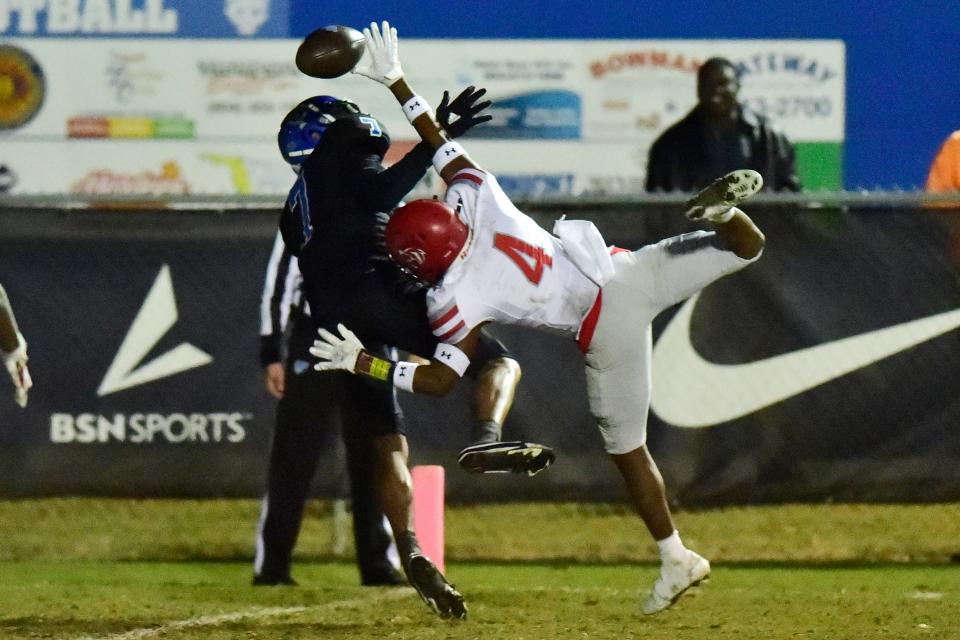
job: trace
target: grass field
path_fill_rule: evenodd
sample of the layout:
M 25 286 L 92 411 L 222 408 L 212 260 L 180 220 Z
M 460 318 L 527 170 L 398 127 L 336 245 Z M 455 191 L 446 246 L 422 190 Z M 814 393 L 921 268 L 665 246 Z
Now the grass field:
M 518 638 L 735 638 L 739 640 L 778 638 L 960 638 L 960 565 L 952 559 L 960 550 L 960 508 L 956 505 L 900 506 L 825 505 L 731 509 L 678 514 L 687 541 L 714 561 L 712 581 L 660 616 L 640 616 L 639 601 L 657 573 L 653 548 L 631 515 L 622 507 L 606 505 L 502 505 L 448 510 L 448 575 L 469 599 L 470 619 L 451 623 L 432 616 L 410 589 L 360 588 L 351 562 L 329 554 L 330 521 L 319 506 L 308 517 L 294 571 L 300 587 L 249 587 L 251 546 L 257 506 L 253 501 L 159 501 L 45 500 L 0 502 L 0 638 L 333 638 Z

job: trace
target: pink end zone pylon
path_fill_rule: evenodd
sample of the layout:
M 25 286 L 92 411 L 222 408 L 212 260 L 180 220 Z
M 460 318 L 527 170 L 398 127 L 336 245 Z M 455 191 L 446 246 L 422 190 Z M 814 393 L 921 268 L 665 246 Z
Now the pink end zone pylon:
M 424 554 L 431 559 L 441 572 L 445 572 L 444 549 L 444 467 L 437 465 L 420 465 L 412 468 L 414 520 L 416 534 Z

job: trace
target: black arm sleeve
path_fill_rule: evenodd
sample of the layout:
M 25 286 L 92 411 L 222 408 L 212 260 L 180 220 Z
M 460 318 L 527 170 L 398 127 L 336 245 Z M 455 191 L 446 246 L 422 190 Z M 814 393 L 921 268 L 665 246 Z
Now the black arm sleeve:
M 368 156 L 354 185 L 357 197 L 373 211 L 391 211 L 408 194 L 425 175 L 431 164 L 433 153 L 429 146 L 422 142 L 417 145 L 400 160 L 385 170 L 376 156 Z

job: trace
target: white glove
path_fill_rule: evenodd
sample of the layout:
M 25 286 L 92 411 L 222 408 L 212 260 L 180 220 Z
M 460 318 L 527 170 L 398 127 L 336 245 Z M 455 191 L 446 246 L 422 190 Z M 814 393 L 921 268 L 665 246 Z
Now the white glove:
M 342 324 L 338 324 L 337 328 L 342 338 L 322 328 L 317 331 L 321 339 L 315 340 L 309 351 L 312 355 L 324 361 L 314 364 L 315 371 L 324 371 L 343 370 L 354 373 L 357 360 L 360 353 L 364 348 L 358 337 Z
M 372 22 L 369 27 L 363 30 L 366 40 L 366 48 L 363 60 L 351 71 L 372 79 L 388 87 L 404 76 L 399 60 L 397 30 L 391 27 L 387 21 L 382 21 L 382 34 L 376 23 Z
M 5 365 L 12 379 L 15 389 L 15 400 L 21 408 L 26 408 L 29 390 L 32 386 L 32 381 L 27 364 L 28 359 L 26 342 L 23 336 L 18 332 L 19 345 L 15 350 L 9 353 L 0 351 Z

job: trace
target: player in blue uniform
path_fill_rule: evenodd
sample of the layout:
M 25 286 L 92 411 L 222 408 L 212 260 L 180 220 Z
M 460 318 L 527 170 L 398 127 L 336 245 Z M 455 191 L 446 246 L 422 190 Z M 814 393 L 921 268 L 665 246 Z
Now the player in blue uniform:
M 433 353 L 437 343 L 427 321 L 424 291 L 413 291 L 387 259 L 381 243 L 383 219 L 376 214 L 393 210 L 424 176 L 434 152 L 422 142 L 387 169 L 382 162 L 390 139 L 380 122 L 349 101 L 319 95 L 298 105 L 284 120 L 278 137 L 282 154 L 299 173 L 278 223 L 285 245 L 297 259 L 303 278 L 302 290 L 310 307 L 314 328 L 334 329 L 339 322 L 349 322 L 373 350 L 383 353 L 389 346 L 413 353 Z M 463 597 L 451 587 L 429 559 L 422 555 L 413 527 L 411 509 L 411 480 L 407 467 L 408 451 L 401 412 L 394 389 L 343 373 L 341 401 L 350 405 L 374 442 L 375 473 L 381 506 L 391 525 L 406 576 L 428 604 L 444 616 L 465 617 Z M 520 368 L 500 342 L 485 334 L 476 372 L 474 443 L 496 446 L 520 376 Z M 440 110 L 449 135 L 456 137 L 488 118 L 478 115 L 487 104 L 476 102 L 484 93 L 470 88 Z M 534 474 L 553 462 L 550 448 L 519 443 L 503 443 L 519 451 L 510 458 L 517 467 L 479 470 L 513 470 Z M 459 117 L 451 124 L 450 113 Z

